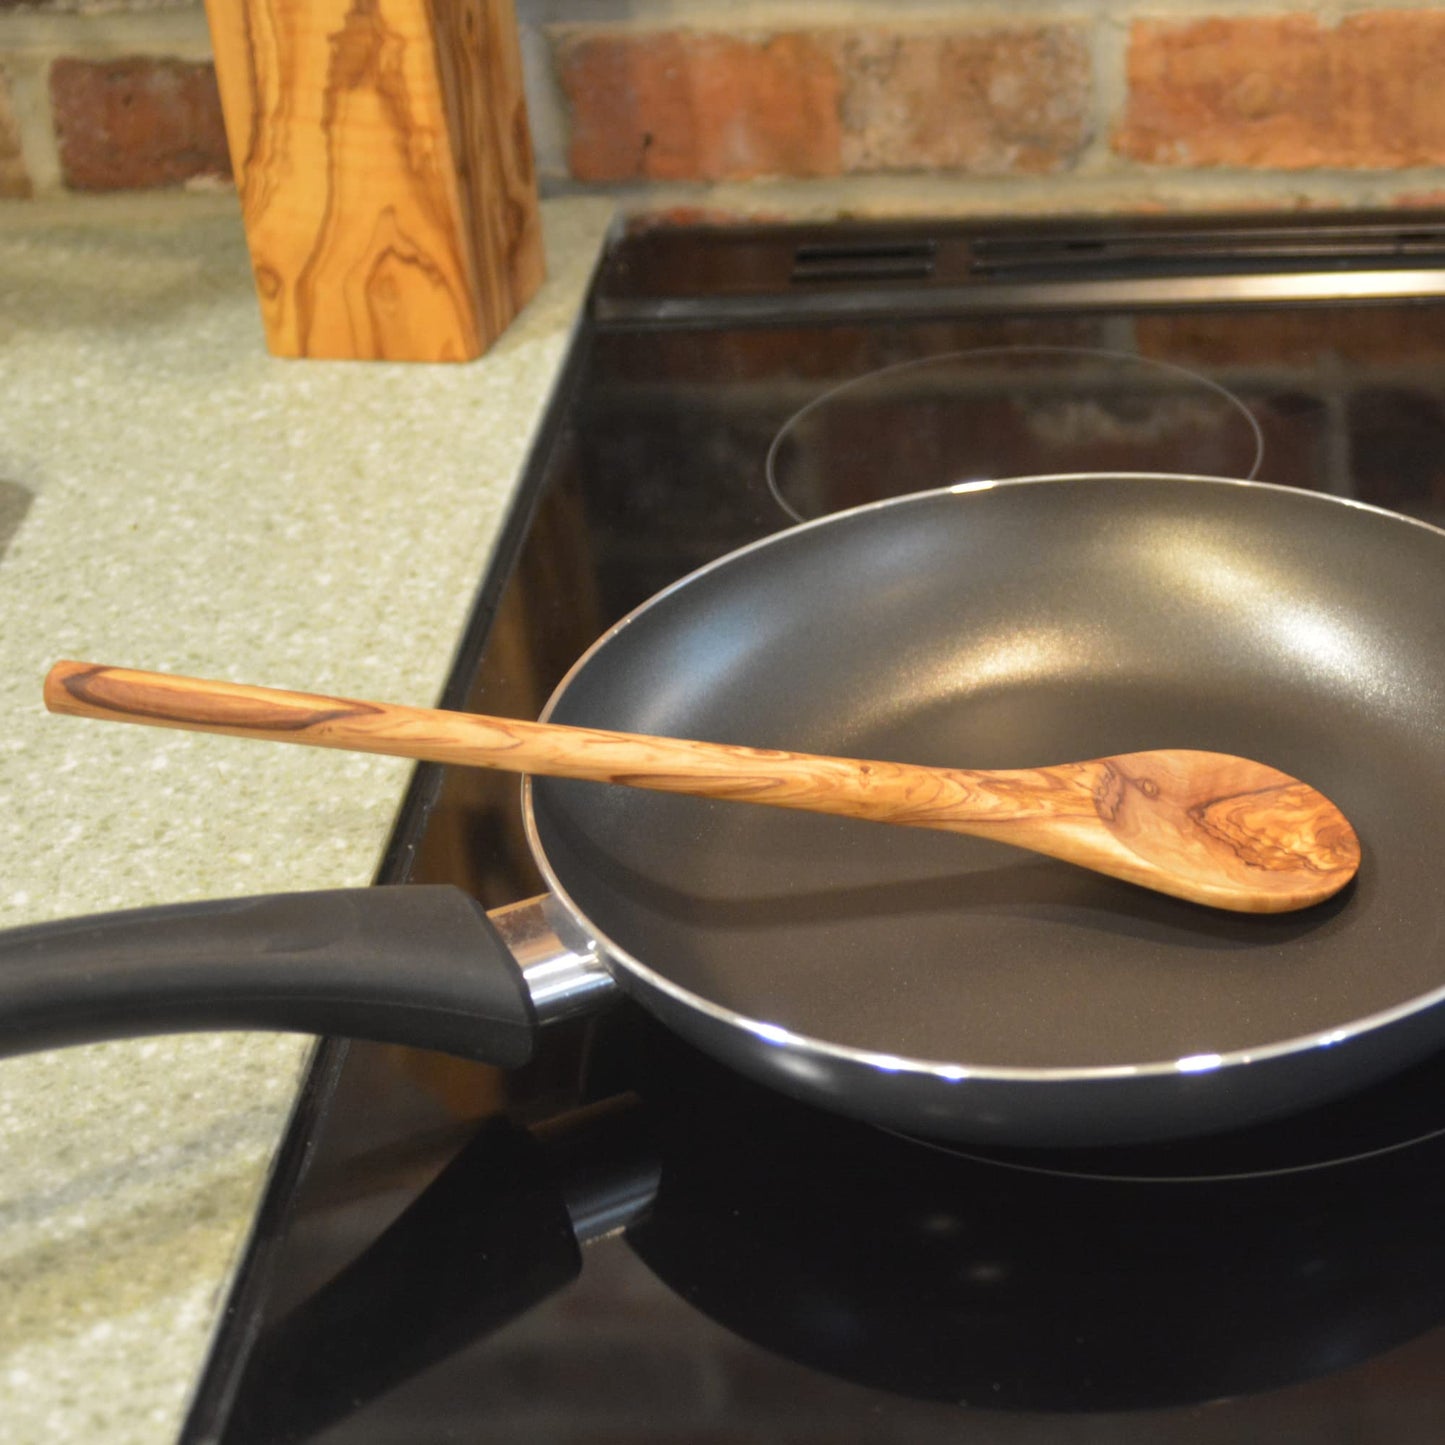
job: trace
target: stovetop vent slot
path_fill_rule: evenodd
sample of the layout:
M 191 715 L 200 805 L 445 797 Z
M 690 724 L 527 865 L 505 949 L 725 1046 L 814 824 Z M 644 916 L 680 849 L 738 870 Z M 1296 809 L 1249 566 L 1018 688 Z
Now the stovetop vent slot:
M 1179 229 L 1100 230 L 1071 233 L 1044 232 L 978 237 L 972 242 L 969 269 L 975 276 L 1014 278 L 1096 274 L 1137 275 L 1267 270 L 1283 272 L 1419 264 L 1421 260 L 1445 258 L 1445 229 L 1437 226 L 1396 227 L 1373 223 L 1320 227 L 1304 232 L 1294 227 L 1256 227 Z
M 934 272 L 937 247 L 933 241 L 881 241 L 868 243 L 815 243 L 799 245 L 794 252 L 790 281 L 794 284 L 837 283 L 884 280 L 929 280 Z

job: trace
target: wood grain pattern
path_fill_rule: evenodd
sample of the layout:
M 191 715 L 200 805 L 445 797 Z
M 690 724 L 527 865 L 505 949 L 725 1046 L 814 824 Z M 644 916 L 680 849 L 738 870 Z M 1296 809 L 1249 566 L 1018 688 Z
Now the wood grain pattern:
M 268 346 L 280 356 L 458 362 L 481 354 L 537 289 L 543 274 L 541 234 L 516 27 L 510 0 L 206 0 L 219 86 Z
M 1353 877 L 1360 863 L 1359 839 L 1338 809 L 1310 786 L 1257 762 L 1222 754 L 1181 750 L 1136 753 L 1041 768 L 988 772 L 825 757 L 421 709 L 68 662 L 56 663 L 45 683 L 46 704 L 59 713 L 608 783 L 991 837 L 1195 902 L 1242 912 L 1273 913 L 1304 907 L 1332 896 Z

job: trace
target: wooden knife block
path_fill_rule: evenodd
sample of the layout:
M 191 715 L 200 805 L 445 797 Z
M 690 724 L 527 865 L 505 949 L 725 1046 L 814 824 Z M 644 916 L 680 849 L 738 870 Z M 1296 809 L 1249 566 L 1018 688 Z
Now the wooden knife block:
M 512 0 L 206 0 L 226 128 L 269 349 L 282 356 L 427 361 L 466 361 L 484 352 L 539 286 L 544 269 L 534 170 Z

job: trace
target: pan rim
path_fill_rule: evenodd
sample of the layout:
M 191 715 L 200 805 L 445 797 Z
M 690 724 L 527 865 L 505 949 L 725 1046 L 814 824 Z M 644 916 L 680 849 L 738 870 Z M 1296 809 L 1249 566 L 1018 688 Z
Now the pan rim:
M 529 774 L 522 779 L 523 824 L 528 845 L 548 890 L 592 940 L 608 967 L 619 967 L 642 986 L 693 1012 L 766 1043 L 832 1064 L 886 1073 L 928 1077 L 944 1082 L 1067 1084 L 1208 1074 L 1334 1047 L 1404 1021 L 1445 1000 L 1445 984 L 1392 1006 L 1336 1026 L 1246 1048 L 1129 1064 L 1033 1066 L 979 1064 L 909 1057 L 855 1047 L 797 1032 L 713 1002 L 654 970 L 598 928 L 562 885 L 542 844 L 534 807 L 534 780 Z M 1445 539 L 1445 528 L 1358 499 L 1255 480 L 1195 474 L 1121 471 L 1066 473 L 968 482 L 880 499 L 783 528 L 705 563 L 643 601 L 597 637 L 566 671 L 547 700 L 538 720 L 548 722 L 575 677 L 612 638 L 677 592 L 738 559 L 802 533 L 886 509 L 923 504 L 947 496 L 1068 482 L 1131 481 L 1252 489 L 1287 495 L 1306 505 L 1350 508 Z

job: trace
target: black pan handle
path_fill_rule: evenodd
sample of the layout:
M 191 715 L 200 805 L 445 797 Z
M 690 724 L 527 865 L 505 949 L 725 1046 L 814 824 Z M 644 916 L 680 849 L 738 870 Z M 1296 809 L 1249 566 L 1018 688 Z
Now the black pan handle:
M 532 1053 L 536 1022 L 522 972 L 482 907 L 458 888 L 438 884 L 261 896 L 150 908 L 46 923 L 0 934 L 0 1056 L 120 1037 L 177 1032 L 240 1029 L 331 1034 L 442 1051 L 508 1068 L 524 1063 Z

